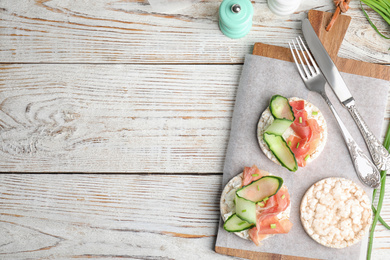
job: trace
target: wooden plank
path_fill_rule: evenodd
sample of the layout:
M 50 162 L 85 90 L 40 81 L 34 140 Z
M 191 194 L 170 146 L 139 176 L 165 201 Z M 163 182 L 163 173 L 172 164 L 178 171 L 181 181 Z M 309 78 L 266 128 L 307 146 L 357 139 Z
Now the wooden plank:
M 221 1 L 213 0 L 201 1 L 191 8 L 180 10 L 171 14 L 156 13 L 144 0 L 132 1 L 101 0 L 89 1 L 55 0 L 49 1 L 18 0 L 2 0 L 0 4 L 0 62 L 88 63 L 242 63 L 245 54 L 250 53 L 255 42 L 287 47 L 287 41 L 300 34 L 300 21 L 307 16 L 307 10 L 314 9 L 324 11 L 334 11 L 333 1 L 311 1 L 303 2 L 297 12 L 287 17 L 276 16 L 268 9 L 266 0 L 252 1 L 254 8 L 253 26 L 250 33 L 244 38 L 236 40 L 225 37 L 218 28 L 218 9 Z M 363 61 L 385 64 L 389 64 L 388 43 L 371 28 L 359 7 L 359 2 L 353 0 L 347 14 L 353 18 L 338 56 L 345 58 L 352 58 Z M 386 24 L 380 18 L 369 12 L 379 29 L 383 31 L 387 30 Z
M 238 65 L 80 65 L 38 65 L 0 65 L 0 76 L 0 172 L 126 172 L 217 173 L 222 172 L 226 148 L 229 136 L 231 119 L 239 77 L 242 67 Z M 390 109 L 388 105 L 383 133 L 388 123 Z
M 0 203 L 1 207 L 0 218 L 0 259 L 45 259 L 49 258 L 62 259 L 83 258 L 180 259 L 232 259 L 229 257 L 216 254 L 213 249 L 220 215 L 219 210 L 219 199 L 222 179 L 222 175 L 106 175 L 60 174 L 45 175 L 39 174 L 1 174 L 0 179 Z M 378 223 L 375 234 L 372 259 L 386 259 L 390 252 L 389 244 L 390 232 Z M 382 217 L 390 223 L 390 201 L 385 199 Z M 390 197 L 390 177 L 388 177 L 386 188 L 386 198 Z
M 230 127 L 230 123 L 241 66 L 236 65 L 99 65 L 0 65 L 0 127 L 0 172 L 189 172 L 205 173 L 222 171 Z

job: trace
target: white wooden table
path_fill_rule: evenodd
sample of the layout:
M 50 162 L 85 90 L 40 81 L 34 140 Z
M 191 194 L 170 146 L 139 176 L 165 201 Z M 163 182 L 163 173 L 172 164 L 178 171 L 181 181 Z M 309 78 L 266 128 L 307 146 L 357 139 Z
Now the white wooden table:
M 251 53 L 254 42 L 260 42 L 287 47 L 288 40 L 301 33 L 300 22 L 310 9 L 333 12 L 334 8 L 332 0 L 303 0 L 298 12 L 286 17 L 275 16 L 268 10 L 266 0 L 253 0 L 254 14 L 252 31 L 244 38 L 235 40 L 225 37 L 218 28 L 218 9 L 220 1 L 206 0 L 186 9 L 169 14 L 155 12 L 146 0 L 49 0 L 45 1 L 21 0 L 0 0 L 0 141 L 0 229 L 0 259 L 95 259 L 118 258 L 143 259 L 231 259 L 213 251 L 219 218 L 219 198 L 221 190 L 222 170 L 237 86 L 245 53 Z M 365 61 L 390 65 L 389 42 L 379 37 L 369 25 L 359 7 L 358 1 L 353 1 L 347 14 L 353 18 L 338 56 Z M 386 259 L 390 253 L 390 232 L 379 224 L 375 233 L 373 259 Z M 381 216 L 390 223 L 390 183 Z M 388 26 L 372 13 L 379 29 L 388 31 Z M 390 112 L 387 108 L 386 127 Z

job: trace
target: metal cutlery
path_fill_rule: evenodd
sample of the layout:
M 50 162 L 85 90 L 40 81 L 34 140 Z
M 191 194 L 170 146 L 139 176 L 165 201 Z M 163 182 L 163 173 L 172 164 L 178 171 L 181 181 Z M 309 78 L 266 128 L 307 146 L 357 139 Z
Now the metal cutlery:
M 380 174 L 377 168 L 363 152 L 359 146 L 356 143 L 339 116 L 326 94 L 325 89 L 326 80 L 320 71 L 317 65 L 300 37 L 297 37 L 296 42 L 289 43 L 290 49 L 297 67 L 300 75 L 307 89 L 319 93 L 327 103 L 335 118 L 340 128 L 343 137 L 346 143 L 352 160 L 357 174 L 360 180 L 366 185 L 373 188 L 378 188 L 380 185 Z M 308 58 L 311 60 L 309 64 Z
M 302 23 L 302 30 L 306 41 L 323 75 L 343 106 L 347 108 L 363 136 L 375 165 L 376 165 L 379 170 L 386 170 L 390 169 L 390 154 L 378 140 L 370 130 L 358 111 L 355 105 L 355 101 L 337 68 L 319 39 L 308 19 L 304 19 Z

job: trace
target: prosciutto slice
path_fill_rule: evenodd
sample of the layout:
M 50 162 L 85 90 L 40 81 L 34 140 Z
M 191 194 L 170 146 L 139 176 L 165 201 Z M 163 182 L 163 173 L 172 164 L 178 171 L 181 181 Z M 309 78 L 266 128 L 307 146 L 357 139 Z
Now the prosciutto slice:
M 289 145 L 297 160 L 298 166 L 302 167 L 306 166 L 306 162 L 305 158 L 316 150 L 317 147 L 320 140 L 320 135 L 323 130 L 318 124 L 315 119 L 308 119 L 306 111 L 304 107 L 304 100 L 300 100 L 296 101 L 289 101 L 294 113 L 295 119 L 291 127 L 297 135 L 292 135 L 288 137 L 287 142 Z
M 249 235 L 253 242 L 258 246 L 261 240 L 262 240 L 270 234 L 287 233 L 291 230 L 292 224 L 288 219 L 284 219 L 280 220 L 277 217 L 278 214 L 286 210 L 290 204 L 290 196 L 286 187 L 283 186 L 277 193 L 269 198 L 262 206 L 256 204 L 256 226 L 249 230 Z M 268 174 L 268 173 L 259 170 L 255 165 L 251 167 L 245 167 L 243 173 L 243 180 L 242 185 L 245 186 L 255 181 Z
M 264 175 L 255 165 L 251 167 L 245 167 L 243 173 L 243 180 L 242 185 L 245 186 L 256 180 L 257 180 L 264 176 Z
M 259 245 L 261 240 L 262 240 L 266 237 L 265 235 L 273 234 L 288 233 L 292 227 L 292 223 L 287 219 L 278 220 L 277 215 L 287 209 L 290 204 L 290 197 L 288 191 L 286 187 L 282 187 L 275 195 L 269 198 L 263 206 L 259 205 L 256 206 L 256 226 L 249 230 L 249 235 L 253 242 L 257 245 Z

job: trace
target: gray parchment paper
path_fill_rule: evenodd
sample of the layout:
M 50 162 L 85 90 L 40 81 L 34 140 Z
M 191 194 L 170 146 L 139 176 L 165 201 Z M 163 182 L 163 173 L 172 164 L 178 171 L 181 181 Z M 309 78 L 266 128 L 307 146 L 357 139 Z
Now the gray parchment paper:
M 223 175 L 223 187 L 234 176 L 242 172 L 244 167 L 255 165 L 283 178 L 290 192 L 292 205 L 290 219 L 293 223 L 293 229 L 287 234 L 278 235 L 264 241 L 262 246 L 258 247 L 252 242 L 242 239 L 235 235 L 227 232 L 222 228 L 223 220 L 220 221 L 216 246 L 253 251 L 322 259 L 357 259 L 365 254 L 367 246 L 367 240 L 343 249 L 332 249 L 318 244 L 307 235 L 301 225 L 299 217 L 299 208 L 301 199 L 308 188 L 317 181 L 329 177 L 342 177 L 350 179 L 364 188 L 371 199 L 373 190 L 362 185 L 357 177 L 347 149 L 335 120 L 327 105 L 319 95 L 306 89 L 293 63 L 254 55 L 246 55 L 244 64 L 236 97 L 229 142 L 225 160 Z M 258 144 L 256 134 L 257 124 L 261 114 L 267 107 L 270 99 L 275 93 L 288 97 L 298 97 L 308 100 L 319 108 L 323 113 L 328 125 L 328 140 L 324 150 L 316 160 L 294 173 L 290 172 L 286 169 L 271 162 L 262 152 Z M 384 124 L 384 116 L 388 93 L 389 81 L 343 73 L 341 74 L 355 99 L 358 110 L 374 134 L 379 138 Z M 369 155 L 363 139 L 357 127 L 347 109 L 343 108 L 331 89 L 327 85 L 326 90 L 329 97 L 346 126 L 360 147 Z

